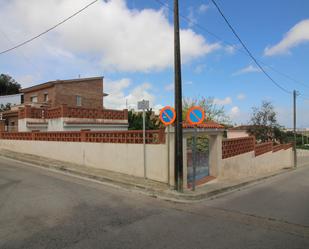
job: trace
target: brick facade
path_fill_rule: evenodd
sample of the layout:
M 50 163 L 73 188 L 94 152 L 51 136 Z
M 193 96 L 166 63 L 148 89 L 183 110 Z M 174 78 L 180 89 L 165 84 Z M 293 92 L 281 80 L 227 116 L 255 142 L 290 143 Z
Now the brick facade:
M 62 84 L 55 84 L 55 99 L 54 106 L 59 106 L 65 104 L 71 107 L 77 107 L 77 96 L 81 97 L 81 107 L 86 108 L 99 108 L 97 109 L 103 108 L 103 79 L 98 80 L 84 81 Z
M 103 77 L 96 77 L 94 78 L 77 79 L 69 80 L 61 80 L 49 82 L 21 90 L 24 94 L 24 103 L 27 104 L 33 103 L 32 102 L 31 98 L 36 97 L 38 103 L 46 104 L 50 107 L 56 107 L 65 104 L 71 107 L 77 107 L 77 96 L 80 96 L 81 103 L 80 107 L 89 108 L 103 108 Z M 46 93 L 48 96 L 48 101 L 46 101 L 45 97 Z
M 25 104 L 29 104 L 32 103 L 31 98 L 36 96 L 37 98 L 37 102 L 40 103 L 45 103 L 50 106 L 53 106 L 55 102 L 55 87 L 52 85 L 48 85 L 48 86 L 38 89 L 34 88 L 34 90 L 28 92 L 24 92 L 24 102 Z M 46 102 L 43 95 L 48 94 L 48 101 Z

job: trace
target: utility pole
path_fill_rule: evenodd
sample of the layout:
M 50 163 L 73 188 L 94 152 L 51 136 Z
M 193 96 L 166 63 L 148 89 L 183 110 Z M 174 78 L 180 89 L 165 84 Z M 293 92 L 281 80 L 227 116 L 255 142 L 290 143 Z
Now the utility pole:
M 294 149 L 293 147 L 294 155 L 294 166 L 296 169 L 297 165 L 297 159 L 296 142 L 296 101 L 297 93 L 295 89 L 293 92 L 293 125 L 294 141 Z
M 179 22 L 179 11 L 178 0 L 174 0 L 174 61 L 175 93 L 175 108 L 176 112 L 175 133 L 175 187 L 177 191 L 182 192 L 183 190 L 183 145 L 182 122 L 182 94 L 181 71 L 181 66 L 180 45 Z

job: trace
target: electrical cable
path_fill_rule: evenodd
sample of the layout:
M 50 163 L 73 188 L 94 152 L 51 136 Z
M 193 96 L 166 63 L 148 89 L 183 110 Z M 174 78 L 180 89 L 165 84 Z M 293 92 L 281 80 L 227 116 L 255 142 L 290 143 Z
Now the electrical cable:
M 20 47 L 25 45 L 25 44 L 29 43 L 38 38 L 51 31 L 64 23 L 82 12 L 95 3 L 99 1 L 100 0 L 95 0 L 88 4 L 84 7 L 68 17 L 63 20 L 50 28 L 31 38 L 25 41 L 20 43 L 17 45 L 5 50 L 0 52 L 0 56 L 1 55 L 16 49 Z

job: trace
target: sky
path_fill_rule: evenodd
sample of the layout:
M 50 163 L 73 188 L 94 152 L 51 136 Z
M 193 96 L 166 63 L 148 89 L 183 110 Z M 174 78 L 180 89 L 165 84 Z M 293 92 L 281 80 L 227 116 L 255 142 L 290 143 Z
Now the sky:
M 0 73 L 9 74 L 24 87 L 58 79 L 69 79 L 84 77 L 104 76 L 104 91 L 110 95 L 104 99 L 105 107 L 118 109 L 125 108 L 127 103 L 129 108 L 135 108 L 138 100 L 149 99 L 151 107 L 157 110 L 166 105 L 174 106 L 173 35 L 173 25 L 172 0 L 100 0 L 75 17 L 43 36 L 26 45 L 8 53 L 0 55 Z M 183 96 L 191 98 L 208 97 L 213 99 L 218 106 L 224 106 L 226 112 L 235 124 L 245 124 L 249 122 L 253 106 L 259 106 L 263 100 L 271 101 L 275 107 L 279 123 L 286 127 L 292 127 L 292 95 L 286 93 L 274 85 L 258 68 L 246 54 L 210 0 L 198 0 L 190 1 L 180 0 L 180 24 Z M 276 82 L 289 91 L 297 90 L 301 94 L 297 101 L 297 122 L 299 128 L 309 127 L 309 116 L 307 112 L 309 105 L 309 0 L 264 0 L 254 1 L 236 0 L 232 1 L 216 0 L 230 22 L 252 53 Z M 0 51 L 7 49 L 44 31 L 88 4 L 92 0 L 0 0 Z

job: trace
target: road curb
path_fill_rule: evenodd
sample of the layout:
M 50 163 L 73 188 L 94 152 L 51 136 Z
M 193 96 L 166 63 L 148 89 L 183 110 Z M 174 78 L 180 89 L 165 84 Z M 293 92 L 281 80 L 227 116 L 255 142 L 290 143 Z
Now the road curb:
M 204 201 L 204 200 L 217 198 L 223 195 L 242 189 L 247 186 L 264 181 L 270 178 L 286 173 L 296 170 L 293 168 L 283 169 L 280 171 L 269 175 L 254 179 L 213 190 L 207 191 L 200 193 L 190 192 L 180 193 L 173 190 L 168 190 L 164 191 L 151 188 L 149 186 L 138 184 L 134 184 L 110 178 L 110 177 L 99 176 L 80 171 L 66 167 L 63 165 L 58 166 L 49 164 L 45 162 L 41 162 L 30 160 L 26 158 L 21 159 L 17 157 L 10 155 L 6 155 L 0 154 L 1 157 L 13 160 L 19 162 L 27 164 L 31 166 L 53 170 L 51 171 L 56 172 L 61 172 L 67 175 L 75 176 L 81 178 L 85 180 L 93 180 L 102 184 L 116 188 L 141 193 L 151 197 L 173 202 L 184 203 L 188 203 Z

